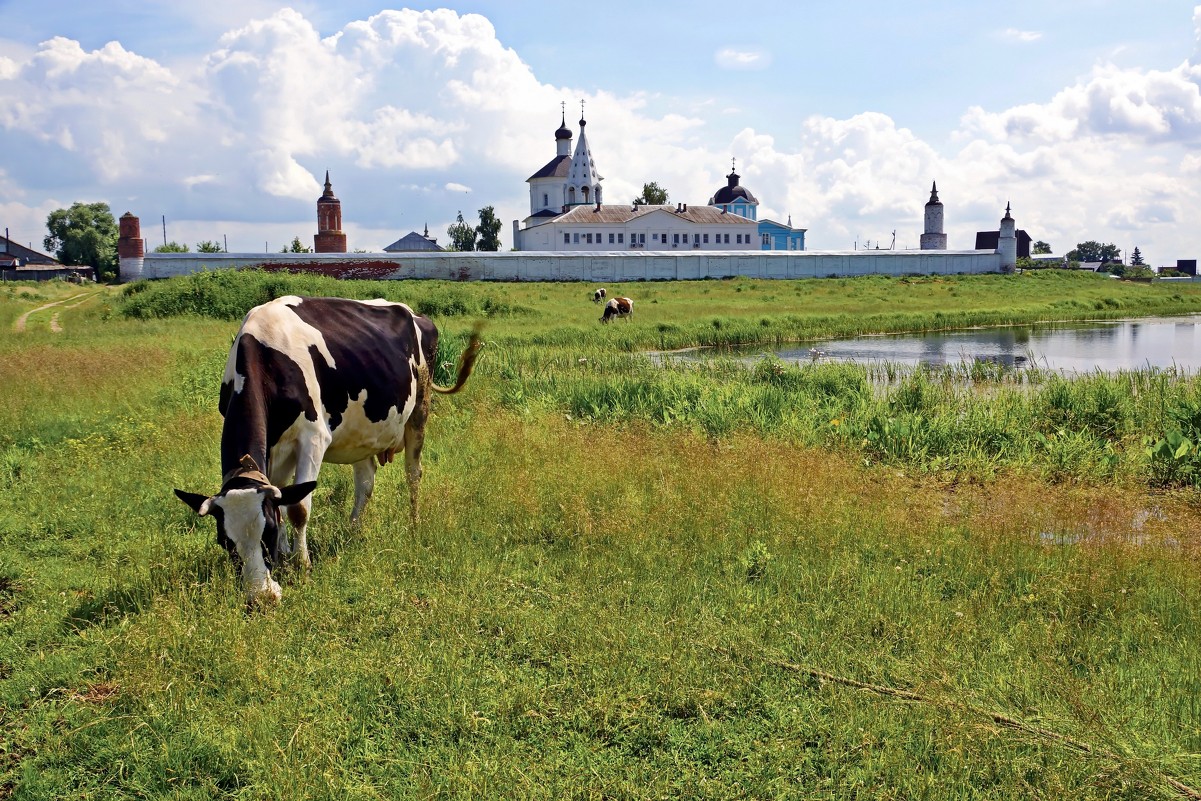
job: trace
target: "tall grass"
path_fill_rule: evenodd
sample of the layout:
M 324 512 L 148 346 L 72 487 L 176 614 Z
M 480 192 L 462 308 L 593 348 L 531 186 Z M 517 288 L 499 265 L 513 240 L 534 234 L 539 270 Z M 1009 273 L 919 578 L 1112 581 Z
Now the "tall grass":
M 1194 631 L 1201 588 L 1189 563 L 1162 546 L 1133 546 L 1118 522 L 1138 520 L 1140 498 L 1093 493 L 1118 536 L 1083 526 L 1072 507 L 1088 498 L 1004 483 L 951 495 L 818 452 L 737 433 L 721 441 L 634 425 L 604 432 L 551 415 L 524 419 L 478 400 L 438 406 L 427 463 L 425 528 L 408 532 L 399 472 L 385 472 L 362 528 L 346 525 L 351 477 L 331 466 L 322 475 L 311 532 L 317 561 L 311 578 L 286 577 L 284 605 L 268 614 L 246 616 L 223 553 L 168 488 L 210 484 L 216 450 L 213 416 L 170 415 L 150 437 L 64 444 L 52 450 L 0 500 L 1 573 L 14 588 L 0 648 L 5 753 L 16 755 L 0 778 L 16 795 L 351 796 L 777 796 L 889 794 L 1018 798 L 1063 791 L 1085 798 L 1146 796 L 1166 786 L 1162 773 L 1196 784 L 1201 776 L 1187 756 L 1199 746 Z M 1122 755 L 1090 758 L 1029 732 L 994 727 L 976 709 L 1007 716 Z M 919 705 L 826 684 L 782 666 L 797 664 L 848 679 L 923 695 Z M 1085 546 L 1046 548 L 1041 531 L 1083 532 Z M 1179 531 L 1195 531 L 1195 512 L 1172 510 Z
M 346 521 L 354 485 L 349 469 L 326 465 L 314 497 L 312 575 L 283 574 L 283 605 L 249 614 L 212 527 L 173 498 L 171 487 L 213 492 L 219 480 L 216 384 L 239 314 L 136 318 L 80 307 L 59 338 L 38 331 L 0 346 L 0 650 L 0 797 L 562 798 L 1149 798 L 1201 785 L 1201 698 L 1197 491 L 1177 476 L 1175 490 L 1150 492 L 1146 438 L 1198 425 L 1196 380 L 1162 371 L 1021 383 L 1004 373 L 962 382 L 944 371 L 881 377 L 855 365 L 659 365 L 636 353 L 658 338 L 654 315 L 601 328 L 579 286 L 399 284 L 395 300 L 458 296 L 468 311 L 438 320 L 450 353 L 488 298 L 534 311 L 492 319 L 479 370 L 463 394 L 435 400 L 426 446 L 422 528 L 410 530 L 402 471 L 384 467 L 361 525 Z M 789 292 L 789 283 L 707 282 L 688 287 L 646 286 L 649 307 Z M 866 281 L 867 293 L 944 292 L 944 284 Z M 810 301 L 844 289 L 835 282 L 812 282 Z M 337 284 L 337 294 L 375 294 L 375 287 Z M 757 324 L 763 307 L 753 302 L 742 323 Z M 136 295 L 176 291 L 168 281 Z M 969 296 L 980 284 L 949 282 Z
M 1189 468 L 1198 458 L 1196 446 L 1167 458 L 1153 444 L 1181 429 L 1196 444 L 1201 435 L 1193 426 L 1201 378 L 1156 370 L 1066 378 L 1053 374 L 1033 374 L 1025 379 L 967 383 L 953 370 L 907 372 L 888 383 L 876 383 L 875 368 L 849 364 L 816 363 L 797 366 L 766 358 L 749 369 L 728 363 L 709 366 L 669 361 L 661 366 L 633 357 L 618 368 L 581 366 L 557 371 L 502 368 L 499 395 L 510 408 L 534 410 L 561 409 L 574 417 L 608 425 L 640 420 L 676 430 L 691 429 L 715 437 L 746 430 L 803 444 L 861 453 L 868 458 L 934 473 L 948 471 L 961 477 L 988 477 L 1003 469 L 1032 472 L 1054 480 L 1116 481 L 1151 486 L 1190 484 L 1201 479 L 1197 471 Z

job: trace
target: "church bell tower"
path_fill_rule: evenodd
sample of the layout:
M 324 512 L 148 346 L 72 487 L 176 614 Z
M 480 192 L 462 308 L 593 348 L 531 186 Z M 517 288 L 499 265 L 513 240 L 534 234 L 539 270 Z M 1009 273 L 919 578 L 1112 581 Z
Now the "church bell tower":
M 347 253 L 347 236 L 341 229 L 342 222 L 340 202 L 333 193 L 328 170 L 326 174 L 323 194 L 317 201 L 317 211 L 318 231 L 314 238 L 314 251 L 318 253 Z
M 924 232 L 920 238 L 920 250 L 947 250 L 947 236 L 944 232 L 944 208 L 942 202 L 938 199 L 936 181 L 932 185 L 931 197 L 925 206 L 925 219 Z

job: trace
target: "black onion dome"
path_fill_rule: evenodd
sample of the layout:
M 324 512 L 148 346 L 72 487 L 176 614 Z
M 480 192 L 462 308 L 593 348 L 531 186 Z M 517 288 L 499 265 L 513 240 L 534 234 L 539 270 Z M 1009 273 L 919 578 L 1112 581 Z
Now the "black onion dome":
M 572 138 L 572 134 L 565 124 L 565 114 L 559 128 L 556 130 L 555 135 L 556 140 L 569 140 Z
M 740 175 L 732 171 L 728 176 L 728 185 L 719 189 L 710 201 L 709 205 L 717 205 L 726 204 L 742 200 L 752 203 L 758 203 L 757 199 L 744 187 L 739 184 Z

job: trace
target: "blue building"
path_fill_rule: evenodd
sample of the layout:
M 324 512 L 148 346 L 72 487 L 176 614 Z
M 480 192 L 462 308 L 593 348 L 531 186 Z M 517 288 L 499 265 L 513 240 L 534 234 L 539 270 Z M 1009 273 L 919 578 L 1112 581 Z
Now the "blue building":
M 786 250 L 801 251 L 805 250 L 805 234 L 807 229 L 793 228 L 789 217 L 789 224 L 784 224 L 771 220 L 765 220 L 759 221 L 758 232 L 760 236 L 762 250 Z
M 771 220 L 758 221 L 757 214 L 758 201 L 752 193 L 740 184 L 740 177 L 732 166 L 732 171 L 727 177 L 727 186 L 721 188 L 710 198 L 709 205 L 721 209 L 723 213 L 735 214 L 757 222 L 761 250 L 786 250 L 801 251 L 805 249 L 804 236 L 807 229 L 792 228 L 790 217 L 787 225 Z

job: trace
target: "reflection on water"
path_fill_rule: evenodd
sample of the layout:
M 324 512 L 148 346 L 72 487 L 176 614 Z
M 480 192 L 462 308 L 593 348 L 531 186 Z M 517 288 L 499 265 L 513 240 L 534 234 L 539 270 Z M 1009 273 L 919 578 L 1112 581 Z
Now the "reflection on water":
M 1070 323 L 1047 325 L 978 329 L 898 335 L 865 336 L 853 339 L 810 342 L 780 349 L 775 353 L 785 361 L 808 362 L 815 358 L 869 363 L 874 362 L 932 366 L 953 365 L 980 360 L 1019 368 L 1029 366 L 1066 373 L 1176 367 L 1191 372 L 1201 370 L 1201 317 L 1178 317 L 1109 322 Z M 761 346 L 741 351 L 741 355 L 763 354 Z

